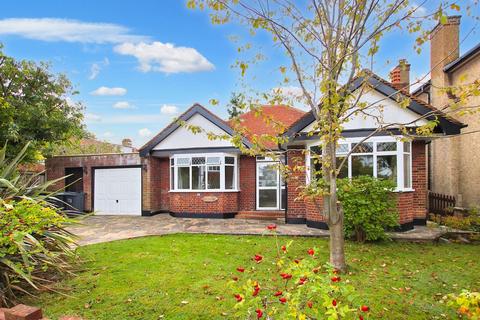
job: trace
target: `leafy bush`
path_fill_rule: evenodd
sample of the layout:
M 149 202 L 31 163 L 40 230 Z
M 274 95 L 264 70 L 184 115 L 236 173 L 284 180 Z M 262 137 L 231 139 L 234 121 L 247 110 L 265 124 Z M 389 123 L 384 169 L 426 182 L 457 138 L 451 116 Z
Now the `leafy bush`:
M 324 265 L 316 256 L 316 248 L 305 249 L 305 257 L 293 257 L 289 255 L 288 249 L 292 242 L 281 246 L 277 237 L 275 253 L 269 257 L 256 254 L 252 257 L 252 266 L 248 267 L 241 266 L 236 269 L 235 274 L 229 284 L 233 297 L 237 302 L 235 306 L 237 318 L 246 319 L 367 319 L 370 310 L 368 306 L 359 304 L 353 286 L 343 279 L 338 272 L 328 265 Z M 259 264 L 266 264 L 270 266 L 268 279 L 259 279 L 262 273 L 259 269 Z M 266 228 L 276 236 L 276 225 L 271 225 Z
M 52 194 L 44 192 L 52 182 L 41 185 L 34 183 L 35 177 L 26 180 L 21 178 L 16 169 L 26 150 L 27 146 L 10 162 L 5 161 L 5 148 L 0 150 L 0 305 L 10 305 L 18 301 L 19 294 L 31 294 L 36 290 L 46 287 L 52 277 L 69 271 L 74 261 L 73 237 L 64 227 L 71 222 L 60 210 L 46 201 Z
M 386 229 L 394 227 L 398 225 L 399 216 L 396 206 L 396 198 L 394 193 L 395 185 L 392 181 L 378 179 L 368 176 L 360 176 L 352 179 L 344 179 L 338 180 L 338 196 L 344 211 L 344 217 L 345 235 L 350 238 L 354 238 L 358 241 L 373 241 L 387 238 Z
M 455 308 L 459 316 L 469 319 L 477 320 L 480 319 L 480 292 L 471 292 L 466 290 L 462 290 L 461 294 L 450 294 L 444 297 L 443 297 L 442 301 L 446 303 L 449 306 Z
M 431 214 L 430 217 L 431 220 L 439 224 L 450 228 L 459 230 L 480 232 L 480 217 L 476 214 L 469 214 L 465 216 L 461 215 L 456 215 L 446 216 Z

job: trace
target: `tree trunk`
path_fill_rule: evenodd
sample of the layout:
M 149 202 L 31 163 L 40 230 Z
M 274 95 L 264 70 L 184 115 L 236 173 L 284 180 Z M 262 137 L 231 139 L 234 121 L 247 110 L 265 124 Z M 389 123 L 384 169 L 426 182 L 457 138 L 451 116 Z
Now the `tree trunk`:
M 336 142 L 334 139 L 330 139 L 325 145 L 324 159 L 329 165 L 323 167 L 323 172 L 325 181 L 329 189 L 328 194 L 324 196 L 324 212 L 328 223 L 330 234 L 330 262 L 333 266 L 335 268 L 343 272 L 346 268 L 344 248 L 343 211 L 337 200 L 336 167 Z
M 343 217 L 341 217 L 341 222 L 339 221 L 334 224 L 329 224 L 330 238 L 330 262 L 333 266 L 335 268 L 343 272 L 346 271 L 345 255 L 344 248 L 344 238 L 343 221 Z

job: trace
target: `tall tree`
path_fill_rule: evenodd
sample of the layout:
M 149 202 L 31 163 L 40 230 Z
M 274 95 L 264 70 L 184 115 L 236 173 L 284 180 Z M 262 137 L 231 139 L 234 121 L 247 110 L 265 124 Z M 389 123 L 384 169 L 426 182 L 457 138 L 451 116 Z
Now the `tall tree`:
M 245 105 L 245 99 L 243 94 L 233 92 L 230 99 L 229 103 L 227 106 L 227 111 L 229 115 L 229 118 L 232 119 L 237 117 L 243 113 L 244 113 Z
M 337 269 L 346 269 L 344 246 L 343 213 L 337 197 L 337 177 L 345 161 L 337 164 L 336 151 L 343 127 L 353 115 L 375 116 L 379 124 L 378 129 L 365 139 L 378 132 L 395 126 L 404 130 L 405 136 L 431 134 L 438 121 L 432 120 L 412 133 L 407 130 L 407 124 L 397 123 L 386 123 L 377 112 L 382 101 L 366 102 L 362 97 L 368 90 L 350 90 L 359 81 L 363 82 L 361 88 L 368 88 L 368 81 L 372 74 L 363 69 L 377 64 L 377 54 L 383 37 L 401 29 L 412 33 L 416 38 L 412 52 L 420 52 L 421 46 L 429 38 L 423 24 L 430 22 L 447 23 L 446 10 L 459 11 L 458 1 L 439 1 L 432 12 L 425 12 L 424 1 L 414 3 L 407 0 L 317 0 L 299 1 L 283 0 L 191 0 L 186 4 L 190 8 L 209 10 L 212 23 L 222 24 L 234 21 L 248 27 L 251 35 L 259 33 L 270 35 L 275 48 L 281 49 L 285 54 L 289 63 L 277 66 L 282 85 L 289 85 L 295 79 L 302 92 L 301 102 L 309 107 L 316 119 L 310 134 L 318 137 L 322 145 L 321 168 L 321 179 L 312 183 L 307 189 L 310 196 L 322 198 L 323 214 L 326 218 L 330 232 L 330 261 Z M 260 49 L 245 60 L 239 60 L 236 64 L 244 78 L 251 64 L 263 60 L 266 52 Z M 438 113 L 434 111 L 428 116 L 459 112 L 466 100 L 458 99 Z M 449 89 L 463 93 L 456 95 L 463 98 L 479 93 L 479 82 L 469 86 Z M 392 97 L 398 97 L 401 106 L 407 107 L 410 99 L 401 97 L 399 89 Z M 478 12 L 477 1 L 466 5 L 466 12 Z M 279 100 L 278 95 L 260 93 L 261 99 Z M 239 53 L 256 49 L 249 43 L 239 47 Z M 250 102 L 253 106 L 262 104 L 257 100 Z M 410 91 L 407 86 L 401 90 Z
M 81 136 L 84 131 L 82 122 L 83 116 L 83 108 L 81 104 L 72 102 L 69 98 L 76 93 L 73 89 L 70 82 L 65 75 L 51 73 L 48 64 L 22 60 L 17 60 L 4 54 L 0 43 L 0 145 L 8 144 L 7 155 L 16 155 L 27 142 L 31 142 L 30 148 L 25 158 L 28 162 L 49 155 L 53 145 L 64 142 L 75 136 Z

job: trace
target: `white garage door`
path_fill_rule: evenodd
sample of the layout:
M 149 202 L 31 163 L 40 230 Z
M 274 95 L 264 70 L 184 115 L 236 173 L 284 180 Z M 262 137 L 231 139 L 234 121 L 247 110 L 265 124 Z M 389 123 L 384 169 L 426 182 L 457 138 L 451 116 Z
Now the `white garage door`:
M 94 210 L 96 214 L 111 215 L 141 215 L 141 168 L 111 168 L 107 169 L 94 169 Z

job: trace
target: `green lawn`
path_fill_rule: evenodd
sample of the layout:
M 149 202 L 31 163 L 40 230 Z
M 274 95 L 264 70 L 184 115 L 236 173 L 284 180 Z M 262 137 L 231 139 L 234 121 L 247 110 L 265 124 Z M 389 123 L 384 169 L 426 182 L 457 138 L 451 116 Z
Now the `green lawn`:
M 56 319 L 61 315 L 80 315 L 87 319 L 221 319 L 230 317 L 234 299 L 225 284 L 238 265 L 247 266 L 253 254 L 260 253 L 268 257 L 274 244 L 273 237 L 194 235 L 185 234 L 143 238 L 88 246 L 79 249 L 81 256 L 87 260 L 85 271 L 58 285 L 69 297 L 58 294 L 44 293 L 37 299 L 29 302 L 43 307 L 46 314 L 50 319 Z M 352 275 L 342 277 L 351 281 L 372 309 L 372 319 L 449 319 L 455 315 L 438 302 L 439 297 L 449 292 L 458 292 L 463 288 L 480 290 L 480 246 L 445 244 L 440 245 L 391 243 L 362 245 L 347 243 L 347 254 Z M 288 253 L 293 256 L 304 256 L 307 248 L 315 246 L 320 249 L 321 258 L 328 259 L 328 242 L 322 239 L 308 238 L 294 238 L 294 242 Z M 268 273 L 269 263 L 263 263 L 257 266 L 265 271 L 265 275 L 271 277 Z M 290 238 L 280 237 L 280 242 L 287 242 Z

